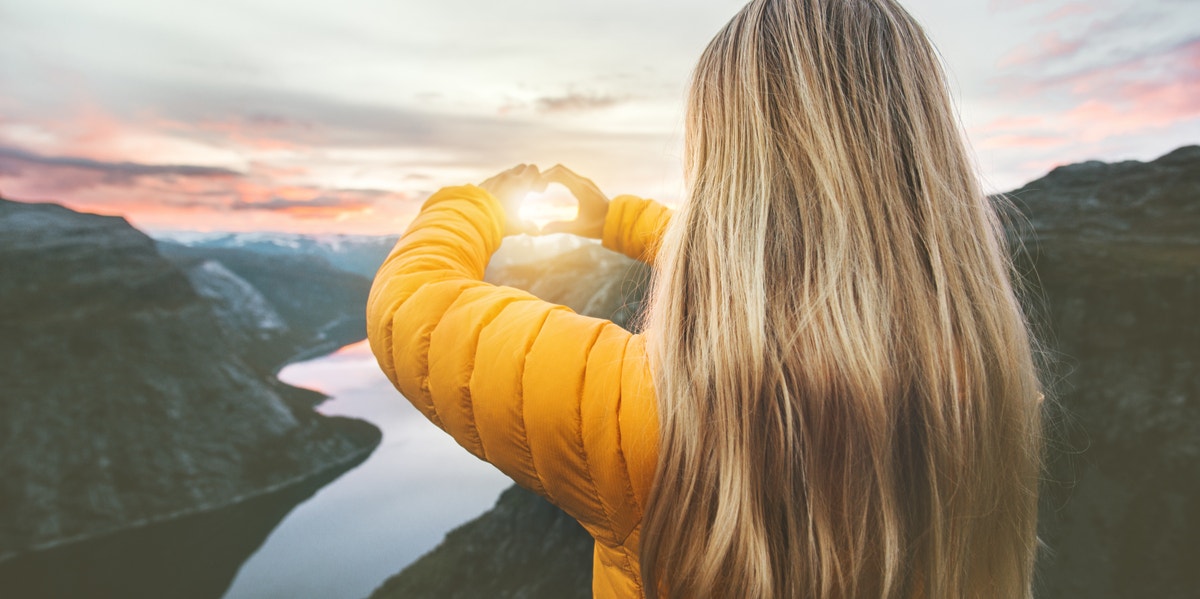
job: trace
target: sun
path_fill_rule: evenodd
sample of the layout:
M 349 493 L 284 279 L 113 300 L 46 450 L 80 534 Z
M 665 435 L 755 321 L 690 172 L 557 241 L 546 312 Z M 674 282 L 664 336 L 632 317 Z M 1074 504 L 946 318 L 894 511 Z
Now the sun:
M 578 216 L 578 203 L 572 194 L 564 187 L 558 184 L 550 184 L 544 192 L 530 192 L 521 202 L 519 212 L 521 218 L 542 227 L 551 222 L 560 221 L 572 221 Z

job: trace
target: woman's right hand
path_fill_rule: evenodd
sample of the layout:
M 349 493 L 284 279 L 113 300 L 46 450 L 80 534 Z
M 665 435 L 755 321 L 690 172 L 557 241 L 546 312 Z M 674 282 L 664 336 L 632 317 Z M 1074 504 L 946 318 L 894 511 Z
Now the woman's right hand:
M 604 224 L 608 211 L 609 199 L 593 181 L 577 174 L 560 163 L 540 174 L 543 183 L 560 183 L 573 194 L 578 203 L 578 211 L 576 219 L 572 221 L 557 221 L 548 223 L 539 229 L 541 234 L 556 233 L 569 233 L 598 239 L 602 237 Z

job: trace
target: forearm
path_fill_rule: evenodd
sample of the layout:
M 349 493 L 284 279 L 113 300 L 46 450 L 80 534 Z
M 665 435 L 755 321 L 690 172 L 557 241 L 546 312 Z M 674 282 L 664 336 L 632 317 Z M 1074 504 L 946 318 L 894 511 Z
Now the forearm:
M 391 251 L 376 275 L 368 298 L 367 311 L 368 339 L 381 368 L 397 388 L 438 425 L 442 423 L 424 388 L 427 366 L 420 348 L 407 346 L 417 342 L 428 343 L 428 331 L 438 323 L 448 304 L 466 289 L 484 284 L 481 279 L 490 257 L 500 245 L 504 221 L 503 211 L 494 197 L 478 187 L 468 185 L 443 188 L 425 201 L 420 212 Z M 394 335 L 397 321 L 426 332 Z
M 663 235 L 674 212 L 671 208 L 654 200 L 643 198 L 630 194 L 623 194 L 612 199 L 606 216 L 601 240 L 604 247 L 650 264 L 654 264 Z

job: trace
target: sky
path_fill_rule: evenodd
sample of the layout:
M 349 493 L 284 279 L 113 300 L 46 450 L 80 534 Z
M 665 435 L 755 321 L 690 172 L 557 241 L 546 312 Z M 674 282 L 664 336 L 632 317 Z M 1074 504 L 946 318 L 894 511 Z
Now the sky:
M 442 186 L 477 182 L 518 163 L 567 166 L 592 179 L 610 196 L 628 192 L 676 205 L 683 198 L 682 125 L 687 78 L 705 45 L 745 2 L 720 0 L 542 0 L 286 0 L 0 0 L 0 194 L 10 199 L 59 202 L 77 210 L 122 215 L 143 229 L 390 234 L 402 232 L 425 198 Z M 1200 2 L 1193 0 L 900 0 L 925 28 L 944 61 L 958 112 L 988 191 L 1010 191 L 1062 164 L 1087 160 L 1150 160 L 1182 145 L 1200 143 Z

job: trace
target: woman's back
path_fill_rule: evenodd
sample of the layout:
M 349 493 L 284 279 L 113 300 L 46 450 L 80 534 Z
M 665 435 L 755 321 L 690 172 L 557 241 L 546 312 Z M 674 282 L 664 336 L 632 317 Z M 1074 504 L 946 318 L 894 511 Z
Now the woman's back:
M 688 104 L 686 170 L 691 192 L 665 238 L 647 326 L 651 362 L 656 366 L 663 448 L 643 526 L 642 561 L 648 585 L 660 585 L 673 596 L 830 597 L 1022 597 L 1030 593 L 1034 553 L 1040 429 L 1037 372 L 998 214 L 979 187 L 935 52 L 912 17 L 892 0 L 764 0 L 749 3 L 708 45 L 695 71 Z
M 606 247 L 653 260 L 657 268 L 640 334 L 479 280 L 506 229 L 505 205 L 474 185 L 444 189 L 431 197 L 378 274 L 368 310 L 372 348 L 399 389 L 461 444 L 572 514 L 596 539 L 596 596 L 664 595 L 674 597 L 1024 597 L 1031 589 L 1040 447 L 1040 382 L 996 206 L 980 190 L 933 47 L 910 16 L 891 0 L 762 0 L 749 3 L 710 43 L 692 76 L 686 136 L 689 197 L 676 214 L 633 196 L 615 199 L 603 235 Z

